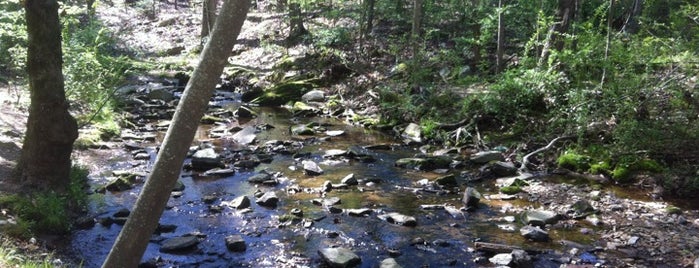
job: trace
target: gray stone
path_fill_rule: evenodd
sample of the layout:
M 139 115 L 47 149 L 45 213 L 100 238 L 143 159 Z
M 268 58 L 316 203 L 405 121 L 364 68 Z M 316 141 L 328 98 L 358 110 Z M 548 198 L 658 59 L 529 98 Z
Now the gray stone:
M 241 235 L 230 235 L 232 236 L 227 236 L 225 239 L 225 243 L 228 250 L 235 252 L 244 252 L 246 249 L 246 245 L 245 241 Z
M 462 202 L 465 204 L 467 208 L 475 208 L 477 207 L 482 196 L 476 189 L 471 187 L 467 187 L 464 192 L 463 199 L 462 197 Z
M 521 228 L 520 229 L 520 234 L 525 238 L 533 241 L 540 242 L 544 242 L 549 240 L 549 235 L 548 233 L 537 226 L 535 226 L 528 225 Z
M 246 196 L 240 196 L 228 202 L 223 203 L 223 205 L 229 206 L 229 207 L 237 209 L 244 209 L 250 207 L 251 201 L 250 203 L 250 199 Z
M 312 90 L 302 95 L 301 99 L 306 102 L 321 102 L 325 101 L 325 92 L 320 90 Z
M 331 150 L 326 150 L 324 156 L 322 157 L 329 158 L 338 158 L 347 156 L 348 151 L 339 149 L 329 149 Z
M 250 183 L 258 184 L 262 184 L 271 180 L 272 180 L 272 176 L 269 174 L 264 172 L 253 175 L 246 180 Z
M 314 176 L 318 175 L 323 174 L 323 170 L 313 161 L 307 160 L 303 161 L 302 160 L 303 169 L 305 174 L 310 176 Z
M 326 135 L 332 137 L 345 135 L 345 131 L 339 130 L 329 130 L 325 132 Z
M 213 148 L 207 148 L 196 151 L 192 157 L 191 163 L 193 169 L 198 170 L 206 170 L 219 167 L 224 167 L 220 157 Z
M 516 249 L 511 252 L 511 253 L 513 260 L 512 259 L 513 264 L 517 267 L 524 268 L 530 268 L 534 267 L 531 256 L 525 251 L 521 249 Z
M 346 209 L 346 212 L 351 216 L 366 216 L 372 213 L 373 211 L 372 209 L 366 208 L 360 208 L 358 209 Z
M 448 175 L 447 175 L 439 177 L 436 180 L 435 178 L 435 183 L 442 186 L 457 186 L 458 183 L 456 179 L 456 176 L 452 174 Z
M 355 177 L 354 174 L 348 174 L 348 175 L 344 177 L 341 181 L 342 184 L 345 184 L 349 186 L 358 185 L 358 181 Z
M 208 170 L 202 174 L 205 176 L 217 176 L 224 177 L 231 176 L 235 174 L 235 170 L 234 169 L 226 168 L 216 168 Z
M 325 263 L 329 266 L 335 268 L 339 268 L 354 267 L 360 264 L 361 260 L 359 256 L 350 250 L 346 248 L 324 248 L 317 251 Z
M 571 204 L 571 208 L 573 211 L 573 218 L 577 219 L 581 219 L 586 217 L 591 214 L 595 213 L 596 210 L 588 201 L 584 200 L 578 200 L 580 201 L 576 201 L 572 206 Z
M 236 133 L 231 138 L 240 144 L 246 145 L 250 144 L 254 142 L 256 138 L 256 130 L 254 126 L 246 126 L 246 127 Z
M 378 215 L 378 218 L 388 222 L 391 223 L 404 226 L 412 227 L 417 226 L 417 222 L 415 217 L 409 216 L 394 212 L 390 213 L 388 213 L 380 215 Z
M 257 198 L 256 203 L 261 206 L 269 207 L 273 208 L 277 206 L 279 199 L 276 195 L 276 193 L 272 191 L 263 194 L 261 197 Z
M 490 258 L 489 261 L 494 264 L 496 265 L 507 266 L 511 264 L 513 260 L 512 254 L 508 253 L 500 253 L 502 254 L 497 254 Z
M 175 252 L 190 249 L 196 246 L 199 242 L 198 238 L 194 236 L 185 236 L 181 237 L 176 237 L 165 240 L 162 244 L 160 248 L 160 252 Z
M 543 227 L 547 224 L 554 224 L 560 220 L 560 215 L 552 211 L 536 210 L 528 210 L 530 211 L 525 211 L 523 217 L 526 224 Z
M 418 125 L 414 123 L 410 123 L 403 132 L 401 136 L 402 137 L 407 140 L 411 142 L 422 143 L 421 132 L 421 127 Z
M 484 152 L 479 152 L 475 154 L 474 154 L 470 157 L 470 161 L 477 164 L 484 164 L 493 161 L 501 161 L 505 160 L 501 152 L 497 151 L 482 151 Z
M 396 260 L 393 258 L 388 258 L 381 261 L 380 266 L 380 268 L 402 268 L 402 266 L 398 264 Z
M 301 125 L 296 125 L 291 127 L 290 130 L 293 136 L 294 135 L 314 135 L 315 133 L 312 128 L 311 128 L 306 125 L 300 124 Z
M 341 199 L 338 197 L 328 197 L 330 198 L 318 199 L 313 199 L 312 202 L 313 204 L 328 207 L 333 206 L 341 203 Z
M 172 101 L 174 99 L 174 95 L 173 93 L 163 89 L 154 89 L 149 92 L 146 96 L 149 99 L 153 99 L 162 100 L 166 102 Z
M 491 167 L 491 170 L 495 175 L 503 177 L 504 176 L 512 176 L 516 174 L 517 173 L 517 169 L 514 165 L 513 163 L 509 162 L 498 161 L 498 162 L 493 163 Z
M 257 114 L 248 107 L 246 106 L 240 106 L 234 113 L 234 115 L 239 118 L 254 118 Z
M 695 259 L 694 262 L 694 268 L 699 268 L 699 257 Z

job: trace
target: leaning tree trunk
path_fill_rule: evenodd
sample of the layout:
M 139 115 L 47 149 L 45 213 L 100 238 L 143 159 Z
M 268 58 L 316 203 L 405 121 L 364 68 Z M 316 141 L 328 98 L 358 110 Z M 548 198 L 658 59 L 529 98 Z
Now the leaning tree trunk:
M 77 123 L 68 111 L 68 105 L 65 95 L 62 68 L 61 29 L 58 14 L 58 4 L 56 0 L 26 0 L 25 4 L 28 39 L 27 62 L 27 71 L 29 78 L 29 87 L 31 98 L 27 128 L 21 155 L 17 169 L 23 188 L 29 190 L 36 190 L 49 189 L 61 191 L 68 185 L 73 142 L 78 138 Z
M 151 236 L 158 224 L 159 219 L 165 207 L 171 191 L 179 177 L 184 159 L 194 137 L 198 124 L 206 109 L 207 105 L 229 56 L 246 17 L 250 2 L 246 0 L 225 0 L 222 8 L 214 26 L 212 34 L 203 51 L 199 63 L 186 87 L 185 91 L 174 115 L 154 165 L 152 173 L 146 182 L 126 223 L 123 228 L 103 265 L 110 268 L 137 267 L 142 257 Z

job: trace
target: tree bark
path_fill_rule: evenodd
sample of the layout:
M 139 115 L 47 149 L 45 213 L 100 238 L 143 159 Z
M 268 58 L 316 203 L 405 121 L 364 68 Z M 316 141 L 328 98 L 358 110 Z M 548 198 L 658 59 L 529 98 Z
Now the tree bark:
M 558 8 L 556 14 L 556 22 L 552 26 L 547 37 L 547 42 L 544 47 L 540 61 L 540 63 L 547 61 L 550 54 L 551 47 L 555 48 L 558 51 L 563 51 L 565 43 L 563 35 L 567 33 L 576 13 L 577 4 L 577 0 L 558 0 Z
M 423 0 L 414 0 L 412 27 L 411 32 L 413 41 L 414 40 L 416 40 L 420 35 L 422 20 L 422 12 Z
M 102 267 L 114 268 L 131 267 L 137 267 L 142 257 L 151 236 L 158 224 L 159 219 L 165 207 L 171 191 L 180 174 L 183 162 L 189 147 L 194 137 L 198 124 L 206 109 L 210 98 L 225 66 L 241 28 L 245 20 L 250 3 L 248 0 L 225 0 L 223 6 L 214 26 L 211 36 L 202 53 L 199 63 L 187 85 L 173 118 L 155 162 L 151 176 L 145 183 L 143 188 L 130 215 Z
M 205 37 L 209 36 L 211 30 L 214 25 L 216 18 L 216 11 L 218 4 L 218 0 L 204 0 L 202 10 L 202 17 L 201 38 L 205 38 Z
M 499 0 L 498 5 L 498 31 L 497 38 L 496 61 L 496 74 L 502 72 L 504 67 L 503 57 L 504 51 L 504 36 L 503 13 L 503 0 Z
M 68 103 L 65 96 L 62 62 L 61 27 L 58 15 L 58 4 L 56 0 L 26 0 L 25 5 L 28 39 L 27 62 L 27 71 L 29 78 L 29 87 L 31 100 L 26 132 L 21 155 L 17 169 L 22 186 L 25 190 L 64 190 L 70 181 L 69 176 L 71 164 L 71 157 L 73 143 L 78 136 L 77 123 L 68 111 Z

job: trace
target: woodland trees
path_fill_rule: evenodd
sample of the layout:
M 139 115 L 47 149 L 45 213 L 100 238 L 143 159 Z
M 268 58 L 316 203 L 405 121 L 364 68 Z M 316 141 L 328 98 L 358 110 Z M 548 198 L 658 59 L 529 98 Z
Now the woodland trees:
M 61 26 L 58 15 L 58 2 L 54 0 L 26 0 L 25 5 L 28 39 L 27 62 L 27 69 L 31 99 L 26 135 L 24 140 L 21 157 L 17 166 L 19 177 L 24 188 L 34 190 L 60 190 L 65 189 L 70 181 L 69 176 L 71 165 L 71 155 L 73 143 L 78 136 L 77 125 L 76 121 L 68 111 L 68 103 L 65 96 L 62 63 Z

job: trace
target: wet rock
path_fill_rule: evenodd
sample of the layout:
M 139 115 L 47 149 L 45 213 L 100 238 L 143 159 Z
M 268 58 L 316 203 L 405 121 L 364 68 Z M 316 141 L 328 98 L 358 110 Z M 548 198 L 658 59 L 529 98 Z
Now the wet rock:
M 449 175 L 443 176 L 442 176 L 435 179 L 435 183 L 442 186 L 457 186 L 458 184 L 457 179 L 456 181 L 456 176 L 452 174 Z
M 341 136 L 345 134 L 345 131 L 339 130 L 329 130 L 325 132 L 326 135 L 332 137 Z
M 332 213 L 333 214 L 339 214 L 344 212 L 344 210 L 343 209 L 332 206 L 328 207 L 327 208 L 328 212 Z
M 205 124 L 209 125 L 217 123 L 227 123 L 228 121 L 226 119 L 212 115 L 208 115 L 208 114 L 202 117 L 200 121 L 202 123 L 200 124 Z
M 367 216 L 373 212 L 373 210 L 368 208 L 362 208 L 358 209 L 347 209 L 346 212 L 351 216 Z
M 295 125 L 289 128 L 292 134 L 293 135 L 314 135 L 315 133 L 312 128 L 308 126 L 303 124 L 298 124 L 300 125 Z
M 267 207 L 274 208 L 276 207 L 279 200 L 275 192 L 271 191 L 265 193 L 256 200 L 256 203 L 261 206 Z
M 501 177 L 506 176 L 512 176 L 516 174 L 518 169 L 515 167 L 513 163 L 509 162 L 498 161 L 498 162 L 493 163 L 491 166 L 491 171 L 496 175 Z
M 534 266 L 531 256 L 525 251 L 520 249 L 516 249 L 511 252 L 512 258 L 512 264 L 516 265 L 515 266 L 515 267 L 526 268 L 533 268 Z
M 305 102 L 324 102 L 325 100 L 325 92 L 320 90 L 312 90 L 302 95 L 301 99 Z
M 325 192 L 331 192 L 334 187 L 331 181 L 325 181 L 321 187 L 322 191 Z
M 323 206 L 327 207 L 336 205 L 341 203 L 341 199 L 338 197 L 329 197 L 331 198 L 326 198 L 322 199 L 318 198 L 319 199 L 314 199 L 313 198 L 312 203 L 316 205 Z
M 408 143 L 422 143 L 423 141 L 421 137 L 421 127 L 418 125 L 414 123 L 410 123 L 406 128 L 401 135 L 401 137 L 405 139 L 407 144 Z
M 537 226 L 528 225 L 521 228 L 520 229 L 520 233 L 524 238 L 537 242 L 544 242 L 549 240 L 549 235 L 548 233 Z
M 154 232 L 154 233 L 159 234 L 166 233 L 170 233 L 175 231 L 177 227 L 176 225 L 172 224 L 159 224 Z
M 172 191 L 183 191 L 185 189 L 185 185 L 184 184 L 181 180 L 177 180 L 176 184 L 173 187 Z
M 490 258 L 489 261 L 494 264 L 496 265 L 503 266 L 508 266 L 512 263 L 513 259 L 512 254 L 508 253 L 500 253 L 502 254 L 497 254 Z
M 202 202 L 205 204 L 212 204 L 216 201 L 217 197 L 212 195 L 206 195 L 202 197 Z
M 128 217 L 130 214 L 130 210 L 126 208 L 121 208 L 112 214 L 112 217 L 119 218 Z
M 162 244 L 160 248 L 160 252 L 169 253 L 181 251 L 190 249 L 196 246 L 199 242 L 198 238 L 194 236 L 184 236 L 182 237 L 176 237 L 165 240 Z
M 246 159 L 241 159 L 237 161 L 232 165 L 237 168 L 248 169 L 252 169 L 259 165 L 260 163 L 261 162 L 257 159 L 253 158 L 250 158 Z
M 325 263 L 329 266 L 335 268 L 339 268 L 354 267 L 360 264 L 361 260 L 359 256 L 350 250 L 346 248 L 324 248 L 317 251 Z
M 392 150 L 394 146 L 393 144 L 376 144 L 372 145 L 368 145 L 363 147 L 364 149 L 371 150 Z
M 331 150 L 326 150 L 324 155 L 322 156 L 325 158 L 339 158 L 347 156 L 347 152 L 346 150 L 334 149 L 329 149 Z
M 291 109 L 295 116 L 311 116 L 319 114 L 321 111 L 317 108 L 306 103 L 297 101 L 293 105 Z
M 246 127 L 239 131 L 235 133 L 232 137 L 233 140 L 240 144 L 246 145 L 250 144 L 254 142 L 256 138 L 256 128 L 252 126 L 246 126 Z
M 148 99 L 154 100 L 152 99 L 162 100 L 166 102 L 172 101 L 174 99 L 174 95 L 172 92 L 162 89 L 154 89 L 149 92 L 146 96 Z
M 248 178 L 247 181 L 250 183 L 258 184 L 262 184 L 266 183 L 270 181 L 274 181 L 274 180 L 271 175 L 265 172 L 261 172 L 261 173 L 256 174 Z
M 443 168 L 449 168 L 451 161 L 448 157 L 430 157 L 428 158 L 404 158 L 396 160 L 395 166 L 403 168 L 407 168 L 421 170 L 431 170 Z
M 240 106 L 234 113 L 234 115 L 239 118 L 253 118 L 257 116 L 257 114 L 248 107 L 246 106 Z
M 380 268 L 402 268 L 402 266 L 398 264 L 396 260 L 393 258 L 388 258 L 381 261 L 380 266 Z
M 246 245 L 245 241 L 241 235 L 230 235 L 225 238 L 225 242 L 227 249 L 233 252 L 242 252 L 246 251 Z
M 358 185 L 358 181 L 355 177 L 354 174 L 348 174 L 348 175 L 344 177 L 341 181 L 342 184 L 345 184 L 349 186 Z
M 411 227 L 417 226 L 417 222 L 415 217 L 409 216 L 394 212 L 390 213 L 388 213 L 380 215 L 378 215 L 378 218 L 387 222 L 399 225 Z
M 114 192 L 124 191 L 130 189 L 134 187 L 132 182 L 131 182 L 126 178 L 122 177 L 118 177 L 111 180 L 105 187 L 105 189 Z
M 596 210 L 588 201 L 584 200 L 580 200 L 576 202 L 572 205 L 571 206 L 572 211 L 573 209 L 573 213 L 572 217 L 576 219 L 581 219 L 586 217 L 591 214 L 595 213 Z
M 307 160 L 303 161 L 302 162 L 303 169 L 305 174 L 311 176 L 315 176 L 323 174 L 323 170 L 313 161 Z
M 216 168 L 208 170 L 202 174 L 204 175 L 202 176 L 215 176 L 224 177 L 231 176 L 235 174 L 235 170 L 234 169 L 226 168 Z
M 241 196 L 234 199 L 229 202 L 223 202 L 222 205 L 225 205 L 238 210 L 243 209 L 250 207 L 251 201 L 250 203 L 250 199 L 246 196 Z
M 191 162 L 192 168 L 195 170 L 207 170 L 215 168 L 221 168 L 225 167 L 221 160 L 220 156 L 215 152 L 213 148 L 207 148 L 196 151 L 192 157 Z
M 96 223 L 95 218 L 91 216 L 84 216 L 75 220 L 74 224 L 77 229 L 86 230 L 86 229 L 90 229 L 94 227 Z
M 482 196 L 475 188 L 469 187 L 465 189 L 462 201 L 465 204 L 467 208 L 476 208 L 478 205 L 481 198 L 482 200 Z
M 560 220 L 560 215 L 552 211 L 538 210 L 530 210 L 523 213 L 523 220 L 526 224 L 543 227 L 547 224 L 554 224 Z
M 475 154 L 474 154 L 470 157 L 470 161 L 477 164 L 484 164 L 493 161 L 501 161 L 505 160 L 501 152 L 497 151 L 482 151 L 484 152 L 479 152 Z

